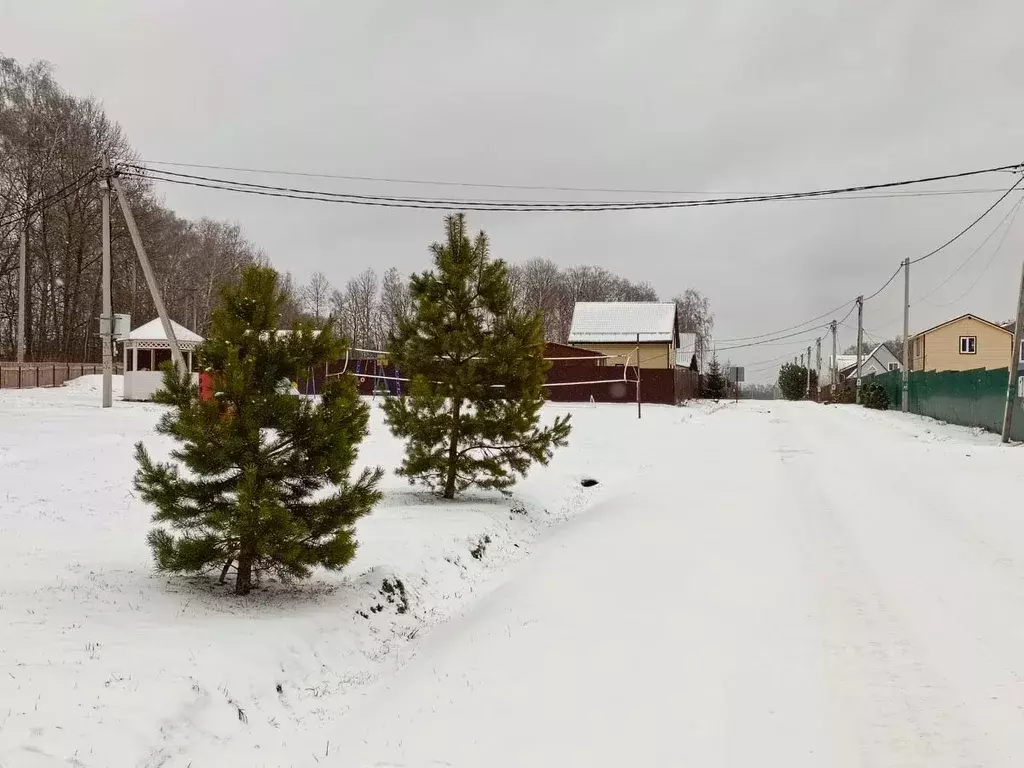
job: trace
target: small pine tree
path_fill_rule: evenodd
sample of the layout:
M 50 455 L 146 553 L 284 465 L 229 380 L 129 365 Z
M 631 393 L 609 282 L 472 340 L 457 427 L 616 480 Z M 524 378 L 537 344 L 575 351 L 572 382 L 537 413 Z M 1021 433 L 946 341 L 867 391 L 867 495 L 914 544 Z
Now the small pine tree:
M 807 398 L 807 383 L 808 369 L 804 366 L 788 363 L 781 367 L 778 379 L 779 389 L 784 399 L 791 400 L 800 400 Z M 816 391 L 817 385 L 817 374 L 813 369 L 810 373 L 810 385 L 812 393 Z
M 246 595 L 261 572 L 268 571 L 285 578 L 307 578 L 316 565 L 335 570 L 344 566 L 355 554 L 354 524 L 381 499 L 376 487 L 383 470 L 365 468 L 354 483 L 349 479 L 360 441 L 366 436 L 369 408 L 360 401 L 352 377 L 327 383 L 318 404 L 291 394 L 280 384 L 315 366 L 336 359 L 344 345 L 332 334 L 330 321 L 319 325 L 303 322 L 290 334 L 277 334 L 279 315 L 287 299 L 274 269 L 252 266 L 243 271 L 240 285 L 223 290 L 221 306 L 213 313 L 210 337 L 197 352 L 203 369 L 213 373 L 217 391 L 213 402 L 201 401 L 188 373 L 166 368 L 163 388 L 153 399 L 172 408 L 159 421 L 157 431 L 177 440 L 170 463 L 154 463 L 141 441 L 136 447 L 138 466 L 134 484 L 144 500 L 157 507 L 148 540 L 160 571 L 199 572 L 221 566 L 221 584 L 232 565 L 236 565 L 235 593 Z
M 547 464 L 555 448 L 566 445 L 570 430 L 569 417 L 558 417 L 550 427 L 539 427 L 539 413 L 544 400 L 544 385 L 549 363 L 543 359 L 544 341 L 542 316 L 517 309 L 513 304 L 505 262 L 489 258 L 487 235 L 481 231 L 471 242 L 463 213 L 446 217 L 447 242 L 431 245 L 436 270 L 413 276 L 410 287 L 413 309 L 389 341 L 389 359 L 412 379 L 408 397 L 388 399 L 384 404 L 387 421 L 394 435 L 407 440 L 405 457 L 398 473 L 441 492 L 449 499 L 470 486 L 506 491 L 535 462 Z
M 862 387 L 861 400 L 862 406 L 872 409 L 884 410 L 888 409 L 890 404 L 887 390 L 878 383 L 870 382 Z
M 704 380 L 704 397 L 711 399 L 718 400 L 726 396 L 728 384 L 722 373 L 720 364 L 714 357 L 709 365 L 707 373 Z
M 694 372 L 698 372 L 699 370 L 696 354 L 692 354 L 689 366 L 689 370 Z

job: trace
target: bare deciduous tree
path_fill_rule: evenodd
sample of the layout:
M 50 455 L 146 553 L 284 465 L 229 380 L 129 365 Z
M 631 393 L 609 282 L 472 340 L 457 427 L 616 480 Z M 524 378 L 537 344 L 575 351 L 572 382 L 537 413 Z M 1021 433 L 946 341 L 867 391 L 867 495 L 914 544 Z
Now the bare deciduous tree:
M 309 282 L 302 289 L 302 301 L 306 312 L 318 320 L 322 319 L 327 315 L 332 291 L 333 290 L 327 278 L 322 272 L 317 271 L 312 274 Z
M 714 323 L 714 316 L 710 308 L 710 301 L 696 289 L 687 289 L 681 296 L 677 296 L 674 300 L 677 306 L 680 333 L 692 333 L 696 335 L 695 350 L 699 368 L 703 370 L 704 362 L 709 358 L 711 339 Z
M 28 360 L 95 361 L 101 356 L 95 321 L 101 310 L 101 211 L 99 190 L 93 172 L 104 152 L 114 162 L 137 159 L 119 126 L 108 118 L 99 102 L 71 95 L 58 85 L 48 65 L 39 62 L 22 68 L 14 59 L 0 57 L 0 357 L 13 356 L 16 343 L 18 280 L 18 241 L 26 205 L 31 206 L 27 229 L 26 342 Z M 193 223 L 179 217 L 158 202 L 146 181 L 125 176 L 120 179 L 136 219 L 170 316 L 188 326 L 199 325 L 202 333 L 221 285 L 236 279 L 242 266 L 260 257 L 237 226 L 205 220 Z M 125 224 L 114 204 L 111 219 L 113 309 L 143 323 L 156 314 Z

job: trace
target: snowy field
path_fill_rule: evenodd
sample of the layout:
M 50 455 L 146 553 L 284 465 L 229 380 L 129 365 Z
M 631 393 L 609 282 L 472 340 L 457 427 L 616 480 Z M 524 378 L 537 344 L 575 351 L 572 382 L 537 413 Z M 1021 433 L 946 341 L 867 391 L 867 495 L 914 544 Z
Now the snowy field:
M 510 499 L 484 494 L 444 504 L 388 475 L 385 502 L 358 526 L 360 553 L 348 569 L 291 588 L 271 583 L 243 600 L 206 580 L 156 575 L 145 542 L 151 512 L 131 492 L 133 442 L 168 448 L 153 432 L 158 406 L 120 403 L 101 412 L 97 379 L 87 377 L 59 390 L 0 392 L 0 767 L 21 767 L 480 766 L 1020 766 L 1024 760 L 1024 450 L 1000 446 L 996 437 L 901 414 L 773 402 L 645 408 L 642 421 L 629 406 L 549 408 L 544 418 L 569 410 L 575 419 L 571 443 L 548 468 L 536 469 Z M 361 461 L 393 469 L 402 453 L 375 409 Z M 579 487 L 586 475 L 601 480 L 596 488 Z

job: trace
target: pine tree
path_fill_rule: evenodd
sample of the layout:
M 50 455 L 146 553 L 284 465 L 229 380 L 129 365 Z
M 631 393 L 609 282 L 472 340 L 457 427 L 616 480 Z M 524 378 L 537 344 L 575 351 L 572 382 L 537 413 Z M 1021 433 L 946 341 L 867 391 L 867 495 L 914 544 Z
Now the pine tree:
M 298 324 L 291 334 L 277 334 L 280 312 L 287 298 L 273 269 L 253 266 L 245 269 L 239 286 L 223 290 L 221 306 L 214 312 L 209 339 L 198 349 L 201 366 L 213 374 L 217 391 L 213 402 L 202 401 L 188 374 L 166 369 L 163 388 L 153 399 L 172 408 L 162 417 L 156 430 L 177 440 L 171 462 L 154 463 L 141 442 L 135 447 L 138 466 L 134 484 L 144 500 L 157 507 L 148 540 L 159 570 L 174 572 L 201 572 L 220 566 L 222 584 L 233 564 L 237 567 L 235 593 L 246 594 L 263 571 L 285 578 L 306 578 L 317 565 L 333 570 L 342 568 L 355 554 L 354 524 L 381 499 L 376 487 L 383 470 L 365 468 L 353 483 L 350 478 L 359 442 L 366 436 L 369 410 L 359 399 L 352 377 L 334 380 L 325 385 L 319 404 L 291 394 L 281 385 L 317 365 L 336 359 L 344 347 L 331 331 L 331 322 Z
M 695 353 L 691 356 L 691 360 L 689 366 L 689 370 L 694 372 L 698 372 L 699 370 L 696 354 Z
M 463 213 L 446 217 L 446 242 L 431 245 L 436 269 L 413 276 L 410 287 L 413 311 L 400 321 L 389 343 L 389 359 L 412 379 L 407 397 L 388 399 L 383 405 L 392 433 L 407 440 L 405 457 L 398 473 L 441 492 L 449 499 L 470 486 L 507 491 L 533 462 L 548 463 L 555 448 L 566 445 L 570 430 L 569 417 L 558 417 L 550 427 L 539 427 L 539 413 L 544 400 L 543 386 L 549 364 L 544 358 L 543 320 L 539 313 L 524 313 L 513 305 L 505 262 L 490 259 L 487 236 L 482 231 L 471 242 Z
M 728 384 L 721 371 L 721 367 L 716 358 L 713 358 L 709 365 L 708 372 L 705 377 L 704 388 L 704 397 L 711 399 L 718 400 L 726 396 Z
M 784 398 L 788 400 L 800 400 L 807 397 L 807 381 L 808 371 L 806 367 L 789 362 L 781 367 L 778 379 L 779 390 Z M 813 369 L 810 373 L 811 387 L 812 392 L 816 391 L 817 381 L 817 374 Z

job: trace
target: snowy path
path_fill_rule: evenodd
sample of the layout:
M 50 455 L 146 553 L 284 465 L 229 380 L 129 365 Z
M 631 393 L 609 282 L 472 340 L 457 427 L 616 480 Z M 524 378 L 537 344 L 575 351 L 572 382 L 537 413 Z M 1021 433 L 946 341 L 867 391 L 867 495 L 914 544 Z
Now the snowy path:
M 926 430 L 925 422 L 843 408 L 771 403 L 727 408 L 679 429 L 679 438 L 634 480 L 614 487 L 600 506 L 554 533 L 497 589 L 460 619 L 431 634 L 408 665 L 358 707 L 335 735 L 347 754 L 338 765 L 415 766 L 620 766 L 624 765 L 777 766 L 1007 766 L 1024 764 L 1024 550 L 1024 454 L 959 430 L 952 440 Z

